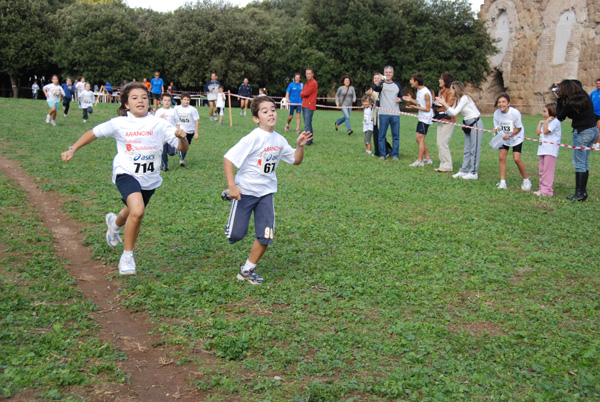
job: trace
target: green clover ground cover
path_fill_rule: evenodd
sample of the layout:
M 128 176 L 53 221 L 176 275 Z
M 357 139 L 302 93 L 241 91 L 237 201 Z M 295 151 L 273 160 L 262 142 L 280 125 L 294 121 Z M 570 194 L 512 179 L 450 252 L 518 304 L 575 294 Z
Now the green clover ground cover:
M 27 400 L 79 400 L 90 391 L 80 387 L 126 381 L 126 376 L 117 369 L 115 362 L 124 355 L 109 344 L 104 344 L 97 336 L 98 327 L 89 314 L 96 308 L 75 289 L 75 280 L 69 276 L 55 252 L 51 236 L 41 225 L 39 215 L 30 208 L 22 191 L 16 189 L 13 183 L 4 176 L 0 175 L 0 285 L 0 349 L 0 396 L 9 397 L 29 389 Z
M 353 137 L 333 130 L 333 122 L 342 113 L 327 111 L 315 112 L 316 146 L 306 148 L 305 162 L 296 168 L 283 163 L 278 169 L 279 191 L 275 198 L 277 226 L 275 242 L 257 268 L 267 281 L 263 286 L 251 286 L 234 278 L 253 241 L 252 236 L 230 247 L 223 234 L 230 206 L 218 197 L 225 185 L 221 156 L 254 126 L 249 116 L 243 119 L 234 109 L 234 126 L 217 126 L 208 120 L 207 108 L 201 108 L 200 140 L 192 142 L 187 168 L 179 168 L 172 157 L 170 169 L 149 205 L 136 249 L 137 277 L 117 278 L 116 269 L 120 250 L 111 250 L 104 241 L 103 214 L 121 207 L 117 190 L 110 181 L 114 140 L 98 140 L 77 153 L 73 161 L 63 164 L 58 156 L 87 129 L 114 116 L 116 105 L 99 105 L 86 127 L 78 115 L 60 119 L 56 129 L 44 124 L 45 102 L 0 99 L 0 135 L 6 155 L 17 160 L 48 189 L 72 197 L 65 210 L 72 216 L 88 225 L 86 240 L 97 258 L 113 266 L 124 304 L 132 310 L 144 310 L 153 316 L 165 343 L 180 355 L 179 364 L 197 363 L 200 375 L 192 384 L 211 394 L 211 400 L 270 401 L 485 400 L 598 400 L 600 396 L 599 277 L 600 257 L 596 216 L 600 195 L 596 153 L 592 154 L 588 201 L 569 203 L 564 198 L 573 193 L 574 179 L 570 149 L 561 149 L 557 165 L 554 198 L 539 198 L 520 190 L 521 177 L 508 156 L 508 191 L 497 190 L 498 154 L 487 145 L 491 135 L 484 137 L 479 181 L 468 181 L 433 172 L 433 167 L 409 168 L 418 153 L 414 137 L 416 119 L 401 116 L 400 162 L 381 162 L 364 154 L 360 112 L 352 113 Z M 537 187 L 537 143 L 525 142 L 523 157 L 536 191 Z M 456 128 L 451 144 L 456 171 L 462 159 L 463 133 Z M 527 137 L 533 137 L 540 116 L 524 116 Z M 432 125 L 426 142 L 436 163 L 435 129 Z M 217 363 L 206 364 L 201 349 L 218 357 Z M 564 143 L 571 142 L 569 125 L 563 124 Z M 280 111 L 278 128 L 282 133 L 286 112 Z M 492 128 L 491 117 L 484 117 L 485 128 Z M 284 133 L 292 145 L 297 135 Z

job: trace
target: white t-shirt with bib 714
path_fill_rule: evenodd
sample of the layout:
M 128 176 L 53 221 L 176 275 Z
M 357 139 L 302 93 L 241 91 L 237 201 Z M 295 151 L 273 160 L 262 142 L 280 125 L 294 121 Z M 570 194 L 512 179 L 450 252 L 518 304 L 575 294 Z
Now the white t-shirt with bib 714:
M 504 146 L 514 147 L 520 144 L 524 141 L 524 130 L 521 118 L 521 114 L 520 111 L 510 106 L 508 112 L 503 114 L 500 110 L 496 110 L 493 116 L 494 123 L 494 127 L 497 128 L 499 133 L 508 134 L 512 133 L 516 128 L 520 128 L 520 131 L 516 134 L 512 136 L 507 140 L 504 140 Z
M 540 141 L 547 141 L 552 142 L 558 144 L 561 142 L 561 122 L 556 118 L 549 122 L 548 127 L 550 133 L 540 135 Z M 556 157 L 558 157 L 560 146 L 542 142 L 540 142 L 538 149 L 537 155 L 550 155 Z M 545 122 L 542 126 L 542 133 L 544 132 Z
M 176 120 L 177 124 L 180 124 L 181 129 L 185 131 L 186 133 L 191 134 L 195 133 L 195 121 L 199 120 L 199 115 L 198 110 L 194 107 L 190 105 L 184 107 L 179 105 L 174 108 L 177 113 L 178 119 Z
M 233 163 L 239 169 L 235 177 L 235 183 L 242 190 L 242 194 L 258 197 L 277 192 L 277 183 L 276 170 L 281 160 L 293 165 L 295 161 L 295 149 L 291 147 L 283 136 L 275 132 L 270 133 L 259 128 L 256 128 L 242 139 L 223 156 Z
M 114 118 L 93 128 L 93 134 L 97 137 L 111 137 L 116 139 L 117 153 L 113 160 L 113 169 L 112 180 L 115 184 L 117 174 L 128 174 L 137 179 L 143 190 L 153 190 L 162 184 L 160 173 L 161 156 L 164 144 L 168 143 L 177 149 L 179 140 L 175 135 L 176 127 L 161 119 L 149 114 L 145 117 L 137 118 L 128 111 L 127 115 Z

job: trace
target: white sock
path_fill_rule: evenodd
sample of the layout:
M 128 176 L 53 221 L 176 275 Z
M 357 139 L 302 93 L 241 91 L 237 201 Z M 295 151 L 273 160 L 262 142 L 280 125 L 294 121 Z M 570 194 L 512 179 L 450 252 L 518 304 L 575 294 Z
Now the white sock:
M 506 181 L 504 180 L 500 180 L 500 184 L 506 184 Z
M 121 228 L 122 227 L 117 226 L 116 223 L 116 219 L 115 219 L 111 221 L 110 226 L 111 224 L 111 229 L 116 232 L 120 232 Z
M 133 252 L 131 249 L 130 251 L 124 250 L 122 256 L 123 257 L 129 257 L 133 258 Z
M 243 271 L 248 271 L 253 270 L 256 266 L 257 265 L 253 263 L 248 260 L 247 260 L 242 270 Z

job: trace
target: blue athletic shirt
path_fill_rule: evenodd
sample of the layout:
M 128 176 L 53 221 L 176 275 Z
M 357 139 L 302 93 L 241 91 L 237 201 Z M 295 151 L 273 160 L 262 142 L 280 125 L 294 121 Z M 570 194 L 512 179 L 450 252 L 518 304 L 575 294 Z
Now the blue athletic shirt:
M 290 103 L 297 104 L 302 104 L 302 99 L 300 96 L 300 92 L 301 92 L 303 88 L 303 84 L 301 82 L 297 84 L 293 81 L 288 86 L 286 90 L 286 92 L 290 94 L 289 96 L 290 102 Z
M 68 85 L 65 83 L 64 83 L 60 86 L 62 87 L 65 94 L 64 97 L 70 99 L 72 98 L 74 91 L 74 85 Z
M 594 106 L 594 113 L 598 116 L 600 116 L 600 90 L 596 89 L 590 93 L 590 97 Z
M 164 86 L 164 82 L 162 78 L 152 78 L 152 80 L 150 82 L 152 88 L 151 92 L 154 94 L 161 94 L 162 92 L 162 88 L 160 87 Z

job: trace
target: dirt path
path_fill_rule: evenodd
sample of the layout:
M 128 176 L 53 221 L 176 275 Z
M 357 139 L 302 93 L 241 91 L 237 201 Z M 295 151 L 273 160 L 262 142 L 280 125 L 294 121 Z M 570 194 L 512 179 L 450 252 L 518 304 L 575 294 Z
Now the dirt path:
M 120 386 L 116 389 L 106 390 L 95 396 L 93 400 L 102 400 L 106 398 L 115 401 L 146 401 L 203 400 L 204 396 L 196 389 L 190 388 L 188 379 L 194 376 L 191 368 L 183 368 L 176 365 L 175 360 L 166 350 L 151 345 L 159 345 L 161 340 L 160 335 L 149 335 L 149 331 L 153 329 L 150 316 L 145 313 L 133 313 L 119 305 L 116 284 L 106 279 L 116 270 L 116 266 L 105 267 L 101 262 L 92 260 L 91 252 L 83 245 L 83 236 L 80 231 L 81 226 L 61 211 L 65 200 L 54 193 L 41 191 L 30 176 L 14 162 L 0 155 L 0 170 L 28 194 L 29 201 L 44 219 L 43 224 L 51 233 L 55 240 L 57 254 L 67 261 L 64 265 L 73 278 L 77 279 L 77 288 L 88 298 L 99 307 L 100 311 L 94 314 L 94 318 L 100 327 L 100 338 L 115 345 L 129 356 L 125 361 L 118 363 L 121 369 L 131 376 L 131 383 Z

